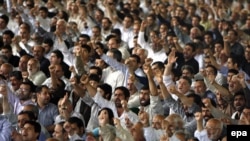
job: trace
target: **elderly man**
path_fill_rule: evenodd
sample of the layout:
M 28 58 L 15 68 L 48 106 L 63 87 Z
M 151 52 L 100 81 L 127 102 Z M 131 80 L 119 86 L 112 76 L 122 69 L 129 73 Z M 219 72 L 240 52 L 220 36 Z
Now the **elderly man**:
M 39 86 L 40 85 L 46 80 L 46 75 L 41 71 L 40 70 L 40 64 L 38 60 L 33 58 L 29 60 L 28 63 L 28 75 L 29 73 L 28 79 L 34 83 L 34 84 Z

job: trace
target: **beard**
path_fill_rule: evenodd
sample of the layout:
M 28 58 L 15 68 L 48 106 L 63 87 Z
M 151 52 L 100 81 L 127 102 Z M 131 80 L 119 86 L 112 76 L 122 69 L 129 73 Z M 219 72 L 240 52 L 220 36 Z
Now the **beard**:
M 120 99 L 116 99 L 115 102 L 115 106 L 118 108 L 122 108 L 121 100 Z
M 150 104 L 150 100 L 148 99 L 149 100 L 140 99 L 140 105 L 146 107 L 144 106 L 148 106 Z

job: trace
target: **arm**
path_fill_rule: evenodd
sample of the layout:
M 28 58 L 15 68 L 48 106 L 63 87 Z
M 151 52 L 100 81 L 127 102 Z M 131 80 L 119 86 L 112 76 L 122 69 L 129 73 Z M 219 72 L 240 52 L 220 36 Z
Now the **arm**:
M 158 94 L 156 85 L 153 79 L 153 76 L 150 64 L 145 64 L 143 67 L 143 69 L 145 73 L 147 76 L 149 84 L 149 89 L 152 96 L 157 96 Z
M 9 141 L 11 136 L 11 124 L 8 122 L 9 121 L 4 118 L 2 116 L 0 119 L 0 140 L 3 141 Z

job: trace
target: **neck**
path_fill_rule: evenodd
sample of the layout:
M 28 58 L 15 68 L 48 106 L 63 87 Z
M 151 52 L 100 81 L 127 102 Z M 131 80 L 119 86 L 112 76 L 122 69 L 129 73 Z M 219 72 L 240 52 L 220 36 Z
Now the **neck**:
M 118 118 L 119 117 L 123 114 L 124 110 L 122 107 L 118 107 L 120 108 L 117 107 Z

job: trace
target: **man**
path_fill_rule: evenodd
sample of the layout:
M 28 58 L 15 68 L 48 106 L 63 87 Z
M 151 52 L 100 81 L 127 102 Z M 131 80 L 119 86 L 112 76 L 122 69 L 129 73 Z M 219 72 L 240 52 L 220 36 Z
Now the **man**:
M 68 78 L 70 78 L 71 74 L 70 70 L 69 72 L 69 66 L 62 60 L 64 60 L 64 56 L 60 50 L 56 50 L 52 51 L 50 58 L 50 63 L 51 65 L 55 65 L 60 64 L 62 67 L 65 73 L 65 77 Z
M 61 65 L 62 64 L 57 64 L 57 65 L 52 66 L 54 67 L 53 71 L 55 72 L 50 72 L 50 74 L 53 73 L 56 78 L 56 79 L 60 79 L 67 85 L 69 83 L 69 79 L 65 77 L 64 73 L 65 71 L 65 69 L 64 71 Z M 52 77 L 50 77 L 46 79 L 43 83 L 43 85 L 45 85 L 49 87 L 53 86 L 52 85 Z
M 20 59 L 18 66 L 16 69 L 22 72 L 27 71 L 27 66 L 28 62 L 31 57 L 32 56 L 27 55 L 23 55 Z
M 122 59 L 125 60 L 128 58 L 129 58 L 130 55 L 127 49 L 120 45 L 119 41 L 118 41 L 117 37 L 112 37 L 108 40 L 107 45 L 110 51 L 112 49 L 117 49 L 121 52 L 122 56 Z
M 2 38 L 3 42 L 3 44 L 6 45 L 11 45 L 12 43 L 12 39 L 13 39 L 15 35 L 11 30 L 8 30 L 4 31 L 2 36 L 3 40 Z
M 246 97 L 245 99 L 244 93 L 243 91 L 239 91 L 234 94 L 233 103 L 233 107 L 235 110 L 236 111 L 232 114 L 231 118 L 234 119 L 239 120 L 244 108 L 245 107 L 247 102 L 246 101 Z
M 145 33 L 146 32 L 144 32 L 147 25 L 147 24 L 144 20 L 141 24 L 140 31 L 138 34 L 138 43 L 140 46 L 148 51 L 148 56 L 146 57 L 154 59 L 153 60 L 153 62 L 159 61 L 163 62 L 167 59 L 166 52 L 164 48 L 164 44 L 163 39 L 162 41 L 156 31 L 150 31 L 149 40 L 152 42 L 149 42 L 145 41 L 145 36 L 144 38 Z
M 7 30 L 8 29 L 7 26 L 9 21 L 9 17 L 6 15 L 4 14 L 0 16 L 0 36 L 2 36 L 3 32 Z
M 49 38 L 45 38 L 42 44 L 42 46 L 44 49 L 44 54 L 45 58 L 49 59 L 50 57 L 50 55 L 53 50 L 53 44 L 54 44 L 53 40 Z
M 69 99 L 68 100 L 68 96 L 67 94 L 62 98 L 58 101 L 58 104 L 59 114 L 60 115 L 56 116 L 55 123 L 60 123 L 58 122 L 66 121 L 71 117 L 76 117 L 80 118 L 83 122 L 84 124 L 85 122 L 83 116 L 79 113 L 74 111 L 73 109 L 73 105 Z
M 65 130 L 68 132 L 69 140 L 72 141 L 79 139 L 81 140 L 85 140 L 86 136 L 84 124 L 83 124 L 82 120 L 76 117 L 72 117 L 68 119 L 64 125 Z
M 38 60 L 34 58 L 33 58 L 29 60 L 28 63 L 28 69 L 27 67 L 28 71 L 27 69 L 29 75 L 28 78 L 31 81 L 36 85 L 39 86 L 46 80 L 46 76 L 40 69 L 40 64 Z
M 125 118 L 127 117 L 131 120 L 130 121 L 134 123 L 138 121 L 138 117 L 133 112 L 129 110 L 127 106 L 127 102 L 129 98 L 129 92 L 127 88 L 122 86 L 118 87 L 115 88 L 114 92 L 113 101 L 109 101 L 103 98 L 101 94 L 94 88 L 90 85 L 88 81 L 88 77 L 83 76 L 81 79 L 81 83 L 86 87 L 89 94 L 93 99 L 101 108 L 106 107 L 110 108 L 113 112 L 115 117 L 117 117 L 120 119 L 122 127 L 126 128 L 125 122 Z M 79 95 L 82 97 L 86 96 L 85 95 L 85 93 L 83 93 Z
M 56 105 L 50 103 L 50 99 L 49 88 L 46 86 L 43 85 L 36 88 L 37 104 L 37 105 L 39 109 L 39 114 L 38 119 L 39 123 L 45 127 L 48 131 L 48 132 L 52 133 L 54 129 L 54 122 L 56 117 L 59 113 Z
M 224 50 L 227 56 L 235 57 L 238 58 L 243 59 L 244 55 L 244 48 L 238 41 L 238 32 L 232 29 L 231 29 L 227 32 L 227 36 L 225 36 L 223 40 L 224 42 Z
M 68 138 L 68 134 L 64 128 L 63 126 L 65 122 L 62 122 L 55 124 L 54 133 L 53 134 L 53 138 L 54 138 L 60 141 L 68 141 L 69 139 Z
M 19 57 L 12 54 L 12 47 L 10 45 L 6 45 L 2 47 L 1 48 L 1 54 L 7 57 L 8 61 L 8 64 L 9 62 L 12 66 L 13 64 L 13 67 L 17 67 L 18 65 L 19 60 L 20 58 Z
M 10 81 L 11 89 L 14 93 L 17 92 L 18 88 L 19 89 L 23 79 L 22 76 L 21 72 L 19 71 L 14 71 L 10 73 Z
M 194 43 L 187 43 L 184 48 L 183 51 L 182 55 L 183 55 L 184 60 L 185 61 L 180 64 L 178 64 L 177 69 L 180 70 L 182 69 L 180 68 L 184 65 L 187 65 L 192 66 L 194 70 L 194 74 L 195 74 L 199 72 L 199 64 L 194 58 L 196 52 L 194 51 L 196 51 L 196 47 Z
M 207 135 L 210 140 L 225 140 L 226 136 L 222 131 L 223 131 L 223 125 L 222 121 L 213 118 L 209 120 L 208 121 L 205 128 L 206 128 L 207 132 Z
M 49 76 L 49 72 L 48 68 L 50 64 L 49 60 L 48 59 L 44 57 L 45 52 L 45 48 L 44 48 L 40 45 L 35 45 L 32 50 L 34 58 L 38 60 L 40 64 L 40 70 L 44 72 L 44 75 L 45 73 L 47 77 Z
M 39 137 L 41 131 L 41 127 L 40 124 L 34 121 L 29 121 L 25 122 L 21 135 L 22 135 L 22 137 L 23 141 L 37 141 L 37 140 Z
M 6 80 L 9 80 L 10 73 L 13 71 L 13 66 L 11 64 L 7 63 L 3 63 L 0 67 L 0 74 L 4 76 Z
M 197 94 L 201 96 L 201 98 L 209 98 L 215 102 L 216 102 L 216 96 L 212 91 L 208 90 L 207 89 L 206 85 L 204 81 L 205 80 L 196 80 L 194 83 L 194 90 L 195 94 Z
M 13 113 L 17 115 L 18 114 L 21 112 L 24 106 L 30 104 L 35 105 L 35 104 L 31 99 L 32 94 L 34 91 L 35 87 L 33 83 L 31 81 L 27 80 L 22 82 L 18 91 L 17 90 L 17 94 L 12 93 L 11 91 L 7 91 L 7 87 L 2 93 L 3 96 L 6 97 L 9 103 L 9 104 L 4 106 L 9 106 L 11 105 L 13 108 Z
M 106 17 L 104 17 L 103 19 L 102 17 L 101 24 L 101 31 L 102 37 L 106 38 L 109 34 L 110 35 L 112 27 L 112 23 L 110 19 Z

